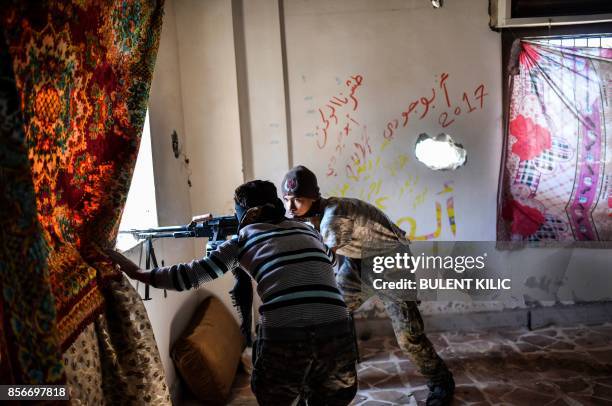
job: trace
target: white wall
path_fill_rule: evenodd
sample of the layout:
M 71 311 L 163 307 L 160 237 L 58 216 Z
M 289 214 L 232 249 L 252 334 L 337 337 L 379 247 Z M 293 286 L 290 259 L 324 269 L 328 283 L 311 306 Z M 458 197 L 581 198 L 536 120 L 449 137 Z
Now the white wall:
M 436 11 L 425 1 L 284 0 L 284 15 L 279 15 L 279 0 L 233 0 L 232 4 L 239 107 L 235 117 L 240 119 L 241 143 L 245 178 L 271 179 L 279 186 L 284 172 L 294 164 L 304 164 L 318 172 L 323 193 L 359 197 L 379 204 L 395 221 L 404 218 L 402 226 L 407 230 L 414 219 L 416 237 L 436 231 L 436 201 L 442 205 L 442 228 L 437 239 L 495 239 L 495 201 L 500 156 L 490 152 L 501 150 L 501 44 L 499 34 L 490 31 L 487 24 L 487 1 L 467 0 L 447 4 Z M 330 130 L 330 139 L 325 148 L 317 148 L 317 126 L 321 125 L 318 109 L 324 109 L 331 98 L 347 90 L 345 80 L 356 74 L 363 75 L 364 81 L 357 94 L 360 103 L 357 111 L 343 111 L 360 123 L 344 141 L 345 147 L 336 159 L 338 176 L 327 177 L 328 162 L 335 156 L 336 136 L 341 124 Z M 413 146 L 417 135 L 423 131 L 433 135 L 447 131 L 468 149 L 468 165 L 454 173 L 432 172 L 414 160 Z M 463 92 L 471 94 L 480 83 L 485 85 L 487 95 L 482 109 L 456 117 L 451 127 L 443 128 L 438 123 L 443 104 L 439 81 L 441 73 L 448 73 L 447 87 L 453 108 L 462 105 Z M 393 141 L 384 146 L 382 133 L 388 122 L 401 117 L 401 113 L 412 101 L 430 93 L 433 86 L 437 92 L 437 105 L 424 120 L 413 120 L 410 128 L 399 128 Z M 375 168 L 361 172 L 358 179 L 347 176 L 345 167 L 349 163 L 365 126 L 373 151 L 367 158 Z M 453 197 L 457 227 L 453 235 L 446 204 L 449 197 Z M 488 200 L 477 210 L 472 210 L 475 193 Z M 211 52 L 210 56 L 225 62 L 227 51 Z M 230 33 L 225 29 L 219 41 L 226 44 Z M 233 87 L 223 86 L 229 99 L 233 94 Z M 282 38 L 286 40 L 286 60 L 282 51 Z M 215 120 L 215 114 L 207 114 L 209 122 Z
M 415 236 L 424 236 L 436 230 L 436 202 L 442 205 L 442 228 L 437 240 L 495 240 L 495 203 L 499 164 L 501 145 L 501 43 L 499 34 L 491 31 L 487 24 L 487 0 L 448 1 L 442 9 L 434 9 L 428 1 L 414 0 L 357 1 L 353 0 L 286 1 L 287 51 L 295 164 L 303 163 L 317 172 L 323 192 L 361 198 L 379 206 L 395 221 L 408 216 L 416 222 Z M 415 160 L 414 147 L 417 137 L 422 131 L 434 136 L 445 131 L 468 150 L 467 166 L 453 172 L 433 172 Z M 420 119 L 426 108 L 419 104 L 404 128 L 402 114 L 413 101 L 432 96 L 432 88 L 436 95 L 426 115 Z M 345 82 L 355 75 L 361 75 L 362 82 L 353 95 L 357 101 L 338 107 L 338 100 L 347 97 L 350 89 Z M 447 198 L 454 197 L 456 234 L 452 233 L 446 208 Z M 326 145 L 320 149 L 323 123 L 318 109 L 331 121 Z M 482 83 L 486 90 L 483 109 L 474 99 L 473 91 Z M 385 144 L 384 129 L 396 119 L 399 123 L 391 141 Z M 367 147 L 361 138 L 366 132 L 371 150 L 364 159 L 355 143 Z M 439 83 L 443 73 L 449 74 L 446 81 L 451 109 L 447 106 L 445 94 Z M 455 121 L 445 128 L 440 123 L 440 115 L 445 112 Z M 351 130 L 339 144 L 336 139 L 347 123 Z M 461 99 L 465 91 L 475 111 L 467 113 L 468 105 Z M 326 177 L 332 159 L 336 174 Z M 353 164 L 352 154 L 361 155 L 359 164 Z M 335 108 L 338 125 L 330 116 L 331 108 Z M 448 182 L 452 182 L 452 192 L 443 193 Z M 401 227 L 410 231 L 410 224 L 407 219 Z M 457 116 L 453 115 L 456 106 L 464 110 Z
M 290 168 L 290 148 L 285 107 L 285 86 L 283 78 L 283 63 L 281 43 L 281 31 L 278 0 L 237 0 L 233 2 L 235 21 L 235 37 L 238 69 L 241 118 L 245 168 L 249 169 L 245 180 L 258 178 L 270 180 L 279 185 L 285 172 Z
M 191 208 L 186 170 L 180 160 L 175 159 L 172 151 L 170 135 L 175 129 L 179 135 L 179 140 L 184 143 L 184 128 L 179 78 L 175 11 L 173 1 L 168 1 L 165 5 L 165 11 L 158 55 L 154 72 L 149 102 L 149 111 L 158 221 L 160 226 L 184 224 L 191 218 Z M 168 292 L 168 297 L 164 298 L 161 290 L 151 288 L 152 300 L 144 302 L 152 325 L 166 374 L 167 381 L 172 391 L 176 380 L 176 374 L 170 356 L 170 350 L 177 332 L 183 329 L 188 319 L 181 316 L 191 313 L 204 292 L 192 292 L 186 293 Z M 192 240 L 168 240 L 155 242 L 155 249 L 160 266 L 163 259 L 168 264 L 193 259 L 194 247 Z M 141 246 L 139 246 L 127 253 L 138 263 Z M 140 285 L 140 293 L 144 298 L 144 287 Z M 144 267 L 144 253 L 141 265 Z
M 191 205 L 194 212 L 214 212 L 219 215 L 233 212 L 233 193 L 236 186 L 243 182 L 242 161 L 238 104 L 238 95 L 232 21 L 232 9 L 230 0 L 182 0 L 174 2 L 176 7 L 179 69 L 178 73 L 180 78 L 188 156 L 190 156 L 192 173 Z
M 228 43 L 218 43 L 224 36 L 223 29 L 228 26 L 231 31 L 231 15 L 222 2 L 191 2 L 170 0 L 165 2 L 165 11 L 159 49 L 151 89 L 149 108 L 158 220 L 160 226 L 186 224 L 194 214 L 206 211 L 217 213 L 230 213 L 233 188 L 241 182 L 239 136 L 237 124 L 237 101 L 233 53 L 229 51 L 226 66 L 219 65 L 216 56 L 206 54 L 203 50 L 221 51 L 231 46 L 231 38 Z M 152 325 L 166 374 L 167 381 L 174 397 L 176 393 L 177 376 L 170 355 L 171 346 L 186 326 L 197 304 L 210 295 L 218 296 L 231 309 L 231 302 L 227 293 L 233 283 L 230 275 L 195 292 L 168 292 L 164 299 L 163 291 L 151 288 L 152 300 L 144 302 Z M 189 261 L 203 255 L 205 242 L 188 239 L 168 239 L 155 241 L 155 249 L 159 265 L 163 259 L 166 265 Z M 190 160 L 189 168 L 185 166 L 182 156 L 177 160 L 173 154 L 170 135 L 175 129 L 178 134 L 180 147 Z M 140 247 L 137 246 L 126 254 L 135 261 L 139 261 Z M 191 170 L 192 189 L 186 183 Z M 228 85 L 233 97 L 224 96 Z M 139 291 L 144 298 L 144 287 L 141 283 Z M 225 141 L 233 138 L 235 143 L 227 145 Z M 218 16 L 226 16 L 230 20 L 218 20 Z M 227 68 L 232 74 L 224 79 Z M 203 52 L 197 51 L 199 43 Z M 226 165 L 233 161 L 237 165 Z M 201 16 L 208 16 L 205 22 Z M 217 26 L 212 24 L 217 19 Z
M 178 68 L 173 75 L 179 75 L 184 125 L 186 152 L 190 160 L 192 186 L 189 191 L 190 202 L 193 215 L 211 212 L 216 215 L 234 214 L 234 190 L 243 180 L 239 114 L 231 4 L 230 0 L 175 0 Z M 229 294 L 234 282 L 231 274 L 208 284 L 205 289 L 215 294 L 238 317 L 232 306 Z M 205 239 L 195 240 L 194 256 L 202 256 L 205 251 Z

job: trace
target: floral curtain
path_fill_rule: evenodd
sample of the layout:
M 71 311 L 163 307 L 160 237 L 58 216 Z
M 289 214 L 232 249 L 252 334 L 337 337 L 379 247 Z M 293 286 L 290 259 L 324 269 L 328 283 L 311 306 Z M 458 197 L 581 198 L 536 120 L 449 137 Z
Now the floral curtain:
M 498 221 L 498 240 L 531 241 L 612 241 L 612 49 L 578 47 L 568 48 L 521 40 L 518 56 L 518 72 L 512 77 L 509 119 L 502 167 Z
M 23 383 L 39 383 L 65 379 L 61 356 L 84 334 L 95 330 L 96 340 L 104 343 L 102 335 L 109 334 L 107 351 L 114 352 L 111 364 L 117 374 L 123 374 L 121 350 L 154 350 L 149 358 L 155 358 L 157 351 L 154 341 L 140 346 L 128 339 L 153 340 L 148 320 L 130 320 L 130 309 L 121 309 L 117 303 L 118 294 L 131 297 L 137 295 L 103 254 L 103 250 L 112 246 L 128 191 L 139 145 L 162 22 L 163 0 L 69 0 L 23 1 L 13 0 L 6 3 L 0 11 L 2 34 L 2 94 L 0 98 L 0 112 L 3 116 L 1 166 L 3 234 L 0 284 L 3 294 L 0 309 L 3 316 L 1 343 L 6 353 L 11 355 L 10 368 L 14 380 Z M 138 323 L 137 330 L 150 329 L 139 335 L 123 334 L 120 325 Z M 140 373 L 140 383 L 146 382 L 146 374 Z M 152 360 L 150 365 L 161 368 L 161 363 Z M 2 356 L 3 367 L 8 358 Z
M 15 383 L 44 384 L 62 383 L 64 379 L 56 323 L 55 301 L 51 291 L 47 262 L 48 248 L 44 240 L 36 214 L 36 199 L 32 180 L 18 95 L 4 37 L 0 31 L 0 290 L 0 382 L 4 384 Z

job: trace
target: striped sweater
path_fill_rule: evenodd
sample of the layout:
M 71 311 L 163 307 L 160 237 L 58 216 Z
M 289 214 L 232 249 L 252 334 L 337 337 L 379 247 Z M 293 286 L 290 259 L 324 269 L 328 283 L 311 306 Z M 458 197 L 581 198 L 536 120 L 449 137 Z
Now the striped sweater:
M 151 280 L 154 287 L 181 291 L 198 287 L 204 283 L 213 280 L 238 267 L 245 269 L 257 283 L 257 291 L 263 303 L 260 309 L 262 326 L 271 327 L 301 327 L 343 320 L 349 316 L 341 294 L 337 287 L 333 271 L 334 255 L 323 243 L 320 235 L 310 227 L 297 221 L 285 220 L 278 223 L 255 223 L 243 227 L 237 237 L 222 244 L 208 256 L 188 263 L 154 269 L 151 273 Z

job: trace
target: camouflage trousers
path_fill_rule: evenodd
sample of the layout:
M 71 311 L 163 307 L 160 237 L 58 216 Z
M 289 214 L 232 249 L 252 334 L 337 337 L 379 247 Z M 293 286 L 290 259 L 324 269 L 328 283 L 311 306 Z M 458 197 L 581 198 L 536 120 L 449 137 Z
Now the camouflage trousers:
M 446 381 L 451 375 L 443 360 L 439 357 L 435 349 L 425 333 L 423 320 L 416 302 L 395 299 L 379 295 L 392 322 L 394 332 L 400 348 L 407 354 L 423 376 L 429 379 L 432 384 Z M 339 265 L 336 274 L 336 281 L 351 314 L 357 310 L 366 300 L 377 294 L 373 289 L 364 289 L 362 285 L 361 272 L 361 260 L 338 256 Z
M 253 371 L 251 379 L 251 386 L 259 404 L 265 406 L 306 405 L 313 406 L 333 405 L 344 406 L 351 402 L 357 391 L 357 383 L 356 364 L 357 352 L 353 333 L 332 336 L 328 333 L 324 336 L 312 335 L 305 339 L 278 340 L 257 338 L 253 350 Z

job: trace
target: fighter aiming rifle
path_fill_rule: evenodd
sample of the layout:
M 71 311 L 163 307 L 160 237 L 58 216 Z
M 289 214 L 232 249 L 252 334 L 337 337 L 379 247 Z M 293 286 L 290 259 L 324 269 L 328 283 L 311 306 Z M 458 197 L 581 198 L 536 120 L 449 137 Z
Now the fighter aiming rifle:
M 206 249 L 207 256 L 229 237 L 237 234 L 239 223 L 236 216 L 226 216 L 214 217 L 210 214 L 194 217 L 190 224 L 182 226 L 174 226 L 153 228 L 141 230 L 133 229 L 119 232 L 132 234 L 137 240 L 145 240 L 146 258 L 146 269 L 151 269 L 151 264 L 155 268 L 159 268 L 153 246 L 153 239 L 164 238 L 208 238 Z M 240 268 L 236 268 L 232 272 L 235 279 L 234 287 L 230 292 L 233 304 L 239 311 L 242 321 L 240 329 L 245 337 L 248 346 L 252 345 L 251 332 L 251 308 L 253 296 L 251 278 L 247 272 Z M 150 286 L 145 283 L 145 300 L 150 300 Z
M 154 269 L 159 267 L 154 250 L 153 240 L 161 238 L 208 238 L 206 249 L 207 256 L 229 237 L 237 234 L 239 224 L 235 216 L 227 216 L 213 217 L 207 214 L 206 216 L 196 217 L 190 224 L 181 226 L 173 226 L 152 228 L 139 230 L 133 229 L 119 232 L 126 234 L 132 234 L 135 239 L 144 241 L 146 253 L 146 269 L 151 269 L 152 264 Z M 150 286 L 145 283 L 145 298 L 142 300 L 150 300 Z M 238 283 L 242 277 L 242 273 L 234 273 Z

